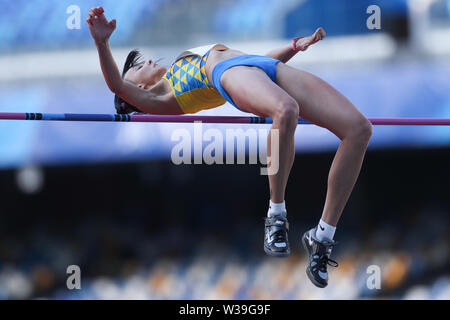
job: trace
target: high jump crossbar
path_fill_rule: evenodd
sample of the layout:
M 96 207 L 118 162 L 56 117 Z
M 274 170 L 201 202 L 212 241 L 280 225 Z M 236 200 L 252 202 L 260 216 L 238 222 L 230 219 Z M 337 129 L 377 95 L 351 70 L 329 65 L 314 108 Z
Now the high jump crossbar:
M 0 112 L 0 120 L 30 120 L 53 121 L 82 121 L 105 122 L 139 122 L 162 123 L 192 123 L 196 122 L 222 124 L 269 124 L 273 123 L 272 119 L 253 116 L 207 116 L 185 115 L 132 115 L 110 114 L 97 114 L 53 113 L 16 113 Z M 368 118 L 373 125 L 409 125 L 450 126 L 450 118 Z M 311 123 L 299 117 L 298 123 L 303 125 Z

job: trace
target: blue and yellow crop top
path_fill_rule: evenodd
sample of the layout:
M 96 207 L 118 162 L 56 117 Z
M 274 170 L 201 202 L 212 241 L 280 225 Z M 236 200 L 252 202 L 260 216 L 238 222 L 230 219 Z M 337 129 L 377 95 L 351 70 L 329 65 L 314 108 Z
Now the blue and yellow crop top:
M 195 113 L 199 111 L 216 107 L 223 105 L 226 101 L 215 88 L 211 86 L 205 72 L 205 65 L 211 49 L 214 46 L 206 46 L 187 50 L 193 53 L 177 59 L 170 67 L 167 72 L 163 77 L 170 85 L 177 101 L 184 113 Z

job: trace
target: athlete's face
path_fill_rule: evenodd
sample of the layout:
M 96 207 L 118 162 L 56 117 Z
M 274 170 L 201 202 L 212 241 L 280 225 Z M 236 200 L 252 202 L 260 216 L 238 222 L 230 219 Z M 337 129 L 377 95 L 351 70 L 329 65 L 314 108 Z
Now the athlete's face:
M 141 63 L 129 69 L 124 76 L 124 79 L 133 83 L 144 89 L 148 89 L 151 86 L 158 82 L 167 71 L 165 67 L 159 65 L 152 60 L 146 60 Z

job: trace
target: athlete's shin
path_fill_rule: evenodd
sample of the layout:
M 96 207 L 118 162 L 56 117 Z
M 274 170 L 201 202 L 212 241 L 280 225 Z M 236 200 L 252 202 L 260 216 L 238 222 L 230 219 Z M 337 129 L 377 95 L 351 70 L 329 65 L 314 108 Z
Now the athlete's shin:
M 328 187 L 325 204 L 322 216 L 323 221 L 335 227 L 338 222 L 355 184 L 362 166 L 366 150 L 368 146 L 372 131 L 370 124 L 365 124 L 360 127 L 356 127 L 353 133 L 343 138 L 331 166 L 328 178 Z
M 282 113 L 282 115 L 273 117 L 274 122 L 268 137 L 268 167 L 273 167 L 273 163 L 270 162 L 278 158 L 278 169 L 276 173 L 272 174 L 269 173 L 269 180 L 271 195 L 271 200 L 275 203 L 280 203 L 284 201 L 285 190 L 290 171 L 293 163 L 295 154 L 294 139 L 294 135 L 297 124 L 297 114 L 290 110 Z M 278 155 L 273 155 L 273 137 L 272 133 L 275 129 L 278 134 Z

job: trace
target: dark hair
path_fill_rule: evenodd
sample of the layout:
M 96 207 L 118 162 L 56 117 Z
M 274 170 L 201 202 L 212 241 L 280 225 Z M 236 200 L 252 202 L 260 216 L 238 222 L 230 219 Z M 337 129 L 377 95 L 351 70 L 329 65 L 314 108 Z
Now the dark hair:
M 117 114 L 143 113 L 136 107 L 130 104 L 121 98 L 116 94 L 114 98 L 114 103 L 116 110 Z M 127 57 L 122 73 L 123 78 L 127 71 L 143 62 L 140 61 L 141 57 L 142 57 L 140 52 L 136 49 L 130 52 Z

